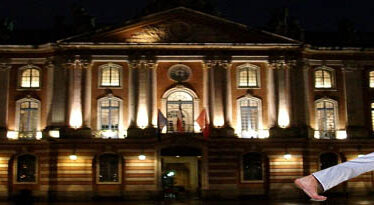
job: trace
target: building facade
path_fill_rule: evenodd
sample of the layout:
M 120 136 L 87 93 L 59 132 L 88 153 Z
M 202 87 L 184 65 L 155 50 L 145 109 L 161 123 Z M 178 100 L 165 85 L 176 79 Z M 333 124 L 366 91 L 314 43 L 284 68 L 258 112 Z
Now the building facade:
M 0 45 L 0 195 L 6 199 L 24 189 L 31 189 L 34 195 L 46 199 L 65 198 L 120 197 L 128 199 L 167 196 L 174 194 L 198 195 L 207 198 L 212 197 L 231 198 L 260 195 L 272 197 L 303 197 L 292 184 L 296 178 L 370 152 L 374 147 L 372 132 L 374 128 L 374 53 L 372 49 L 353 47 L 348 48 L 318 47 L 271 33 L 255 29 L 211 15 L 184 8 L 177 8 L 129 21 L 121 26 L 81 35 L 37 46 L 25 45 Z M 331 192 L 355 194 L 373 191 L 373 174 L 368 173 L 335 188 Z M 209 136 L 204 136 L 196 120 L 203 111 L 207 112 L 206 125 L 210 130 Z M 159 132 L 159 112 L 167 118 L 166 126 Z M 182 130 L 176 125 L 181 117 Z

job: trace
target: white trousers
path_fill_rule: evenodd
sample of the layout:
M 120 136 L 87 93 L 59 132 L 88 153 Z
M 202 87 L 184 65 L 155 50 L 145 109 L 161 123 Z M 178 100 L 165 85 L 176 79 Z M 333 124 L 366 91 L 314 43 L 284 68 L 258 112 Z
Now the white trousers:
M 374 170 L 374 152 L 363 156 L 328 168 L 314 173 L 312 174 L 320 183 L 325 191 L 345 181 L 367 172 Z

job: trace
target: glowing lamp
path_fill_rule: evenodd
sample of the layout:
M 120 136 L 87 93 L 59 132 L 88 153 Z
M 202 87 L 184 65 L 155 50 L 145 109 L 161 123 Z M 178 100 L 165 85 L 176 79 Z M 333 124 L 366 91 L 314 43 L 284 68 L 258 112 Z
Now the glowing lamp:
M 70 160 L 75 161 L 77 160 L 77 155 L 73 154 L 72 153 L 69 157 Z
M 173 171 L 171 171 L 166 174 L 168 175 L 166 176 L 171 177 L 175 175 L 175 172 Z
M 320 139 L 320 131 L 314 131 L 314 138 L 316 139 Z
M 363 157 L 365 155 L 363 154 L 358 154 L 358 157 Z
M 145 160 L 146 158 L 147 157 L 143 154 L 140 154 L 138 157 L 139 160 Z
M 223 117 L 215 117 L 214 120 L 214 126 L 217 127 L 222 127 L 224 125 L 224 121 Z
M 283 157 L 285 158 L 283 159 L 290 160 L 292 157 L 293 156 L 289 153 L 285 153 Z
M 138 127 L 143 129 L 147 127 L 148 123 L 148 115 L 146 111 L 146 109 L 143 105 L 139 110 L 137 118 L 137 125 Z
M 102 136 L 105 138 L 116 138 L 117 136 L 117 132 L 115 131 L 110 130 L 106 130 L 102 132 Z
M 58 130 L 50 130 L 49 132 L 49 136 L 53 138 L 59 138 L 60 136 L 60 131 Z
M 13 139 L 14 140 L 18 139 L 18 132 L 16 131 L 8 131 L 7 134 L 7 138 L 9 139 Z

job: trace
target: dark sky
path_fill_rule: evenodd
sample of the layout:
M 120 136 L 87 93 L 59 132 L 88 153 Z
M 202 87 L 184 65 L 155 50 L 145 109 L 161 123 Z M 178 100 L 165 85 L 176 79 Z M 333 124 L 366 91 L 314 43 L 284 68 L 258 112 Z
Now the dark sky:
M 212 0 L 224 17 L 250 26 L 259 27 L 263 26 L 269 19 L 272 10 L 286 6 L 290 9 L 290 14 L 300 19 L 302 26 L 307 30 L 328 30 L 332 31 L 336 29 L 337 22 L 343 18 L 349 19 L 355 23 L 359 31 L 374 31 L 374 4 L 373 0 L 254 0 Z M 0 18 L 10 17 L 16 20 L 16 28 L 50 28 L 53 24 L 54 16 L 59 15 L 68 16 L 69 11 L 69 7 L 73 2 L 78 2 L 86 8 L 90 14 L 97 17 L 98 22 L 111 22 L 116 23 L 130 18 L 139 13 L 146 4 L 146 0 L 65 0 L 0 0 Z

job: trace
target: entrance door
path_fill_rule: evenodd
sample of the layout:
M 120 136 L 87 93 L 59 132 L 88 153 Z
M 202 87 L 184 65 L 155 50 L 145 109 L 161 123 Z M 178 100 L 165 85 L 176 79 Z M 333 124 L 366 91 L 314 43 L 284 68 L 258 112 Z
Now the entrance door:
M 199 162 L 201 159 L 201 153 L 199 150 L 179 147 L 179 148 L 173 147 L 175 148 L 168 148 L 161 151 L 162 185 L 165 198 L 177 198 L 193 196 L 197 196 L 201 189 L 201 166 L 201 162 Z

